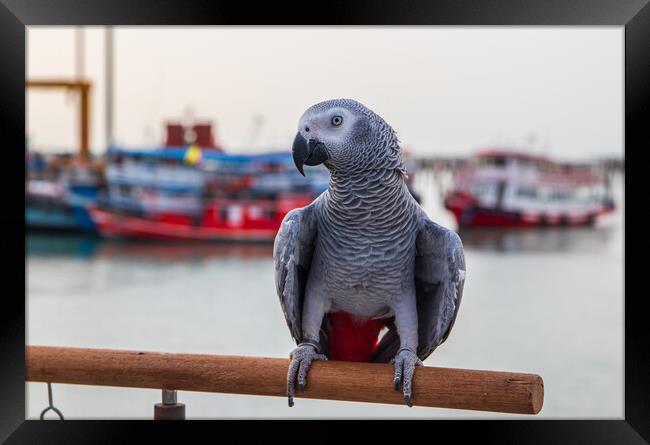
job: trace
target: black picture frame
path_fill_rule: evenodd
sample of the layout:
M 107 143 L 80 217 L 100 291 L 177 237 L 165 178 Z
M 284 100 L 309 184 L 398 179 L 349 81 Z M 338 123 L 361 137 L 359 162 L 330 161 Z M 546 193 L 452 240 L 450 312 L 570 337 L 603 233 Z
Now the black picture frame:
M 247 428 L 237 422 L 224 422 L 216 427 L 210 422 L 159 423 L 139 421 L 77 421 L 55 422 L 25 421 L 25 329 L 26 307 L 19 293 L 26 290 L 23 235 L 25 195 L 18 182 L 24 178 L 24 150 L 25 104 L 25 27 L 32 25 L 294 25 L 382 25 L 625 26 L 625 185 L 625 264 L 625 418 L 620 420 L 583 420 L 441 421 L 414 426 L 405 422 L 369 421 L 352 427 L 364 429 L 364 440 L 384 440 L 386 431 L 422 434 L 430 440 L 438 440 L 451 433 L 454 441 L 469 439 L 500 443 L 643 443 L 650 440 L 650 345 L 644 305 L 648 291 L 644 289 L 649 242 L 646 230 L 650 227 L 650 211 L 646 191 L 647 112 L 650 104 L 650 10 L 647 0 L 589 0 L 543 1 L 447 0 L 443 1 L 401 0 L 330 1 L 314 3 L 264 2 L 254 3 L 190 0 L 0 0 L 0 138 L 3 154 L 1 225 L 2 229 L 4 298 L 0 328 L 0 438 L 11 443 L 131 443 L 135 433 L 147 433 L 146 439 L 186 440 L 186 434 L 200 430 L 213 440 L 226 440 L 229 433 L 244 438 L 256 433 L 265 437 L 271 433 L 281 434 L 285 440 L 309 440 L 318 431 L 341 431 L 329 422 L 302 422 L 298 423 L 268 422 L 261 428 Z

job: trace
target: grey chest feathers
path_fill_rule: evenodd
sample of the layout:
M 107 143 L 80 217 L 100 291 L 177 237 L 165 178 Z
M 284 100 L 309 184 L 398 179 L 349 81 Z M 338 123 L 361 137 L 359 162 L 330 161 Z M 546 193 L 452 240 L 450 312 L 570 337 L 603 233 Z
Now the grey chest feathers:
M 414 273 L 416 226 L 418 220 L 415 202 L 406 190 L 389 200 L 378 202 L 360 202 L 358 206 L 348 204 L 339 196 L 335 202 L 327 191 L 319 198 L 316 210 L 319 214 L 315 250 L 310 273 L 323 278 L 318 286 L 307 284 L 307 298 L 323 298 L 329 303 L 329 312 L 342 311 L 357 315 L 372 317 L 391 316 L 390 303 L 414 292 Z

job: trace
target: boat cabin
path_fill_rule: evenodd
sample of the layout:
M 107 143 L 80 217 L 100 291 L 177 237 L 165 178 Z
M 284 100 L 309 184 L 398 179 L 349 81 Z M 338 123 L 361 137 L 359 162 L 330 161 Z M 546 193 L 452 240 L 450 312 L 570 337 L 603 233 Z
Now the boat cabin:
M 607 183 L 599 173 L 589 166 L 556 162 L 546 157 L 514 151 L 494 150 L 486 150 L 475 154 L 468 166 L 456 171 L 454 189 L 449 195 L 446 201 L 447 208 L 459 214 L 464 214 L 467 222 L 467 209 L 472 209 L 472 213 L 500 215 L 509 218 L 563 222 L 575 220 L 586 221 L 593 219 L 594 215 L 612 209 L 612 204 Z

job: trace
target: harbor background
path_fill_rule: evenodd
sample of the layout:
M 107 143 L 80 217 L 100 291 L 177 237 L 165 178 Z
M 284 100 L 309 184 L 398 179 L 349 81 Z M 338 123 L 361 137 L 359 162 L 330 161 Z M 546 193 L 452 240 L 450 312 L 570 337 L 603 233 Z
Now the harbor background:
M 359 57 L 360 74 L 351 81 L 331 70 L 281 82 L 277 78 L 307 45 L 280 46 L 292 39 L 288 30 L 271 31 L 267 40 L 259 29 L 244 39 L 245 30 L 225 30 L 214 38 L 208 29 L 172 30 L 183 38 L 171 44 L 173 33 L 158 29 L 134 28 L 116 30 L 117 54 L 115 139 L 125 145 L 142 146 L 160 142 L 163 120 L 187 112 L 216 119 L 219 138 L 228 152 L 255 152 L 267 147 L 289 151 L 297 117 L 308 104 L 334 96 L 353 96 L 374 107 L 397 129 L 405 147 L 425 164 L 435 157 L 465 159 L 477 148 L 493 145 L 524 145 L 529 152 L 594 163 L 607 159 L 622 164 L 622 32 L 614 29 L 478 30 L 460 38 L 459 30 L 374 30 L 346 31 L 312 31 L 313 47 L 342 64 Z M 623 252 L 624 174 L 618 170 L 611 175 L 616 209 L 592 227 L 513 230 L 472 228 L 459 230 L 467 254 L 467 283 L 459 316 L 450 338 L 424 363 L 433 366 L 539 373 L 545 380 L 545 403 L 540 418 L 623 418 Z M 150 242 L 101 239 L 97 236 L 29 231 L 26 238 L 27 308 L 27 344 L 256 356 L 286 357 L 293 345 L 274 289 L 271 245 L 204 242 Z M 282 398 L 179 392 L 179 400 L 187 405 L 187 418 L 383 417 L 464 418 L 522 418 L 503 414 L 299 399 L 291 410 Z M 154 404 L 160 401 L 160 390 L 113 388 L 54 384 L 54 402 L 68 418 L 152 418 Z M 30 93 L 28 97 L 28 146 L 55 153 L 75 146 L 74 99 Z M 28 33 L 29 75 L 74 75 L 74 53 L 60 50 L 75 41 L 73 28 L 31 28 Z M 87 29 L 85 74 L 95 80 L 91 152 L 101 154 L 107 143 L 101 104 L 104 93 L 101 49 L 103 28 Z M 442 196 L 450 187 L 453 168 L 421 168 L 415 171 L 414 187 L 431 219 L 457 230 L 454 218 L 442 205 Z M 27 417 L 34 419 L 47 404 L 46 384 L 27 383 Z M 192 89 L 191 76 L 223 69 L 223 78 L 196 82 L 201 88 Z M 373 79 L 372 67 L 386 67 L 379 55 L 401 61 Z M 254 63 L 254 53 L 269 47 L 285 48 Z M 180 66 L 168 54 L 186 54 L 190 44 L 191 54 Z M 265 66 L 265 83 L 253 74 L 255 63 Z M 246 66 L 240 84 L 235 82 L 237 60 Z M 446 47 L 454 37 L 464 52 L 456 53 Z M 439 61 L 423 71 L 424 53 Z M 376 42 L 366 54 L 354 53 L 365 42 Z M 228 39 L 241 47 L 238 52 L 224 44 Z M 333 50 L 350 45 L 339 56 Z

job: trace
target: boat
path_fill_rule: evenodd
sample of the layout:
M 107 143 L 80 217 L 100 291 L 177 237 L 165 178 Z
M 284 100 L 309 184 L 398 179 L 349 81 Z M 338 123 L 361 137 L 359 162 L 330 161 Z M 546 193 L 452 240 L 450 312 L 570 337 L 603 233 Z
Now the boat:
M 27 227 L 39 229 L 49 229 L 72 230 L 77 228 L 77 222 L 71 209 L 65 201 L 65 194 L 63 189 L 57 182 L 40 180 L 29 180 L 27 185 L 25 218 Z
M 600 216 L 613 211 L 615 206 L 611 196 L 607 177 L 600 174 L 588 165 L 561 163 L 547 157 L 510 149 L 490 149 L 477 152 L 466 165 L 454 172 L 454 185 L 444 198 L 445 207 L 451 211 L 460 226 L 503 227 L 573 226 L 593 225 Z
M 202 146 L 197 139 L 185 145 L 168 145 L 182 140 L 168 136 L 179 132 L 168 130 L 167 145 L 160 147 L 134 149 L 115 146 L 110 147 L 106 156 L 106 189 L 89 209 L 89 213 L 100 235 L 109 238 L 154 239 L 164 240 L 270 241 L 274 239 L 283 219 L 290 210 L 307 205 L 327 187 L 328 174 L 320 165 L 307 171 L 307 180 L 296 173 L 290 152 L 271 152 L 246 155 L 226 153 L 204 142 L 212 139 L 205 137 Z
M 94 202 L 98 191 L 103 181 L 101 169 L 95 164 L 78 164 L 65 155 L 53 155 L 45 156 L 39 153 L 29 153 L 27 167 L 25 221 L 28 229 L 94 232 L 94 224 L 87 210 L 90 203 Z
M 90 212 L 100 234 L 109 238 L 129 238 L 171 240 L 238 241 L 264 242 L 273 241 L 283 219 L 290 210 L 308 205 L 314 197 L 298 196 L 289 196 L 272 200 L 268 199 L 263 200 L 217 199 L 204 206 L 198 215 L 185 214 L 180 212 L 151 212 L 145 215 L 139 215 L 124 211 L 95 207 L 91 208 Z

